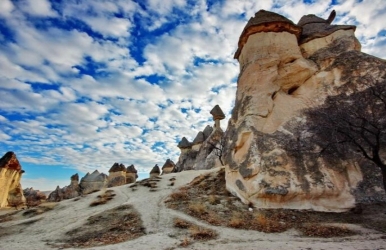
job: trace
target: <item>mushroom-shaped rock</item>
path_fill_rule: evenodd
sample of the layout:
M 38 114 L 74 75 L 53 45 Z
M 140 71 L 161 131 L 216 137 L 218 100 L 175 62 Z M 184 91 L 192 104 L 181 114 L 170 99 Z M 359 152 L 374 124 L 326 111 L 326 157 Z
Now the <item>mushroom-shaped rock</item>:
M 209 125 L 207 125 L 203 131 L 203 133 L 205 140 L 210 136 L 213 131 L 213 127 Z
M 259 10 L 255 15 L 255 16 L 250 19 L 244 29 L 239 39 L 238 48 L 234 56 L 235 59 L 238 59 L 245 43 L 247 42 L 249 36 L 256 33 L 263 32 L 281 32 L 286 31 L 295 35 L 299 40 L 301 32 L 301 28 L 285 17 L 275 13 L 263 10 Z
M 173 173 L 175 170 L 176 165 L 175 164 L 172 160 L 168 159 L 167 159 L 162 168 L 162 174 L 166 174 Z
M 317 16 L 313 14 L 305 15 L 299 20 L 298 25 L 302 27 L 302 31 L 300 39 L 299 44 L 302 44 L 310 41 L 314 39 L 324 37 L 329 35 L 339 30 L 351 30 L 355 31 L 356 26 L 352 25 L 330 25 L 336 15 L 334 10 L 330 15 L 328 19 L 326 20 Z
M 204 133 L 200 131 L 200 133 L 199 131 L 192 143 L 194 145 L 200 144 L 204 142 L 205 138 L 204 137 Z
M 76 174 L 72 175 L 71 178 L 71 182 L 76 182 L 74 181 L 78 182 L 79 180 L 79 176 L 77 172 Z
M 191 148 L 192 145 L 191 144 L 186 138 L 187 137 L 183 137 L 179 143 L 178 142 L 178 146 L 180 149 Z
M 213 117 L 213 120 L 221 120 L 225 118 L 225 115 L 222 110 L 219 106 L 220 105 L 216 105 L 210 112 L 210 113 Z
M 161 171 L 158 165 L 156 164 L 152 169 L 150 172 L 150 178 L 152 178 L 160 175 Z
M 115 162 L 111 168 L 110 167 L 109 173 L 111 172 L 115 172 L 126 171 L 126 167 L 122 164 L 116 163 Z
M 136 180 L 138 177 L 137 171 L 134 166 L 133 164 L 129 166 L 128 166 L 126 170 L 126 184 L 132 183 L 136 182 Z

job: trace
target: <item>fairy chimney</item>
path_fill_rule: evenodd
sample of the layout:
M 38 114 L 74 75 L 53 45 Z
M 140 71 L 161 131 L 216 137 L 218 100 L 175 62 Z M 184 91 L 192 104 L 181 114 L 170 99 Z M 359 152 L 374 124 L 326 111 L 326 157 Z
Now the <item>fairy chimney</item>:
M 210 112 L 210 113 L 213 117 L 213 119 L 215 122 L 215 129 L 219 129 L 221 128 L 220 125 L 220 120 L 223 120 L 225 117 L 225 115 L 219 106 L 220 105 L 216 105 Z

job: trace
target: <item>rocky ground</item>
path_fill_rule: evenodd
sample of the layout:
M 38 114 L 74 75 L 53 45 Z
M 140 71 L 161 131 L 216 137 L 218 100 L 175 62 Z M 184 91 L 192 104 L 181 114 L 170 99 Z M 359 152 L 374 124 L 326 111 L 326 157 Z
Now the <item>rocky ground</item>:
M 358 210 L 345 213 L 317 213 L 308 211 L 280 210 L 258 210 L 242 203 L 227 192 L 223 178 L 224 173 L 222 169 L 198 171 L 186 171 L 176 174 L 169 174 L 150 180 L 144 180 L 133 184 L 111 188 L 82 197 L 55 203 L 46 203 L 34 208 L 17 211 L 10 209 L 0 210 L 0 249 L 72 249 L 76 248 L 101 249 L 267 249 L 386 249 L 386 204 L 362 205 L 362 213 Z

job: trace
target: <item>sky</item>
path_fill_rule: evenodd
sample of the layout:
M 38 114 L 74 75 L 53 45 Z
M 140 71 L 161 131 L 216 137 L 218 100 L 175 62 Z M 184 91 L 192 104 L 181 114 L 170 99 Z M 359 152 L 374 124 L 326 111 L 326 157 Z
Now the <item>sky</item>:
M 128 165 L 134 164 L 139 172 L 148 172 L 156 164 L 162 166 L 168 157 L 176 163 L 180 152 L 176 144 L 185 136 L 191 142 L 197 133 L 214 122 L 209 112 L 218 103 L 228 117 L 221 125 L 224 131 L 233 108 L 239 70 L 238 62 L 233 57 L 239 37 L 248 19 L 261 9 L 273 11 L 283 15 L 296 23 L 304 14 L 315 14 L 326 19 L 333 8 L 338 14 L 333 24 L 344 24 L 357 25 L 356 35 L 362 45 L 362 51 L 386 59 L 386 0 L 307 0 L 227 0 L 223 1 L 195 0 L 56 0 L 0 0 L 0 155 L 10 151 L 15 152 L 24 170 L 22 188 L 32 187 L 42 190 L 53 190 L 58 184 L 62 187 L 69 184 L 71 175 L 79 173 L 80 177 L 97 169 L 105 174 L 116 161 Z

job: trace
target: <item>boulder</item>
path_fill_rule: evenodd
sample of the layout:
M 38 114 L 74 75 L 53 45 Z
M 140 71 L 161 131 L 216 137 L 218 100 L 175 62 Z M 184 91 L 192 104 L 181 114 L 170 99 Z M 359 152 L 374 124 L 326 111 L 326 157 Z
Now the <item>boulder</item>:
M 149 174 L 150 176 L 150 178 L 152 178 L 156 177 L 160 175 L 161 171 L 158 165 L 156 164 L 152 169 Z
M 88 194 L 93 192 L 98 191 L 106 187 L 107 187 L 107 181 L 108 177 L 107 175 L 103 173 L 99 173 L 97 169 L 91 174 L 87 173 L 81 180 L 79 186 L 80 184 L 80 189 L 82 194 Z
M 364 74 L 371 81 L 375 82 L 384 77 L 385 61 L 360 52 L 360 45 L 354 34 L 354 26 L 330 26 L 333 16 L 326 20 L 314 17 L 301 19 L 299 26 L 282 16 L 271 12 L 259 11 L 247 24 L 239 39 L 239 47 L 235 55 L 241 65 L 235 104 L 224 138 L 225 142 L 223 156 L 226 172 L 226 186 L 229 191 L 240 198 L 245 203 L 250 203 L 259 208 L 313 209 L 318 211 L 339 212 L 350 210 L 365 195 L 358 185 L 367 181 L 363 177 L 364 170 L 354 162 L 338 160 L 333 164 L 312 154 L 291 150 L 296 143 L 295 132 L 300 125 L 307 122 L 304 117 L 304 111 L 322 105 L 327 97 L 345 93 L 349 84 L 351 91 L 359 91 Z M 376 184 L 371 194 L 379 192 Z M 302 133 L 307 133 L 307 127 Z
M 162 168 L 162 175 L 172 173 L 174 173 L 176 169 L 176 165 L 175 164 L 172 160 L 168 159 L 167 159 Z
M 16 207 L 25 203 L 25 198 L 21 186 L 20 182 L 22 175 L 24 172 L 15 154 L 10 151 L 5 154 L 0 160 L 0 208 L 5 207 L 9 205 Z

